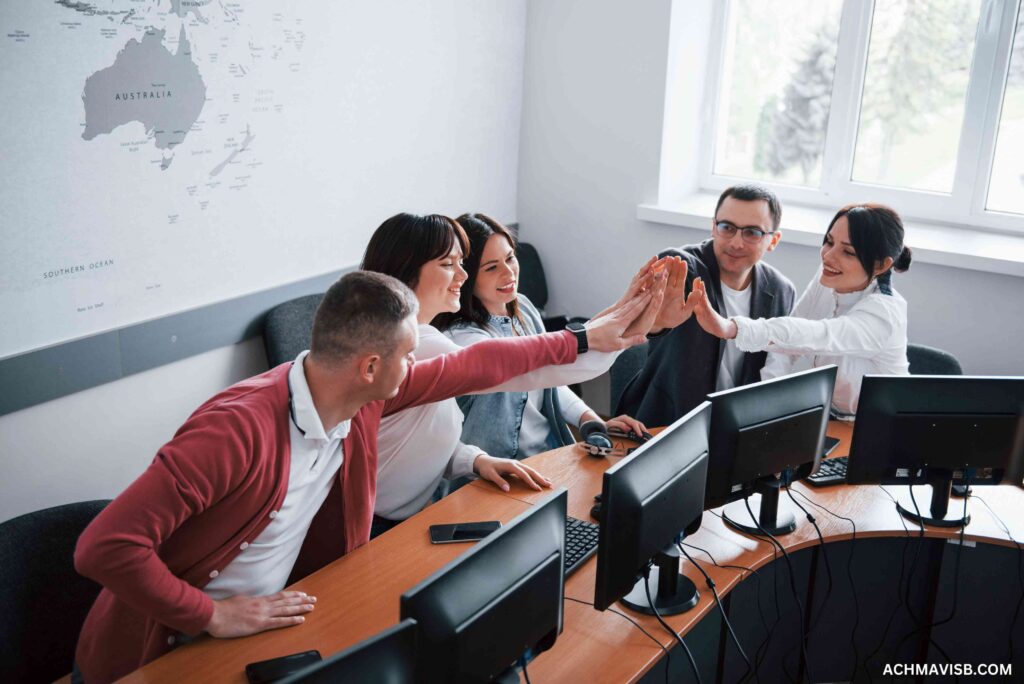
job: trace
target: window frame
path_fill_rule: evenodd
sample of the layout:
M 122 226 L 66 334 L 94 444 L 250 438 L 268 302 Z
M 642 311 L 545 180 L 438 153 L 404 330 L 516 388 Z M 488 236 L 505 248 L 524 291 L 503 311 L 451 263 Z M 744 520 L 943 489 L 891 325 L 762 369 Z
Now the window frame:
M 841 11 L 835 74 L 822 165 L 821 186 L 813 188 L 766 180 L 717 174 L 713 172 L 720 106 L 723 101 L 722 77 L 727 65 L 729 15 L 736 3 L 732 0 L 715 3 L 712 19 L 712 52 L 708 61 L 707 90 L 702 109 L 702 125 L 709 134 L 701 137 L 698 184 L 701 190 L 717 193 L 738 182 L 755 182 L 771 189 L 785 202 L 832 209 L 854 202 L 871 201 L 889 204 L 897 208 L 906 219 L 1019 235 L 1024 234 L 1024 213 L 1011 213 L 986 209 L 986 207 L 1017 17 L 1024 0 L 983 0 L 969 78 L 952 190 L 950 194 L 880 185 L 851 179 L 875 0 L 844 0 Z

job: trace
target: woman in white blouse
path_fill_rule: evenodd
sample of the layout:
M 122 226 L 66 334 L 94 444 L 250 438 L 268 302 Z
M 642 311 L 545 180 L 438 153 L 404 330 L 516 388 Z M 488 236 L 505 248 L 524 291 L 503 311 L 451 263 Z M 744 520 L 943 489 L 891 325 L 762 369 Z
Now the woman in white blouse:
M 821 266 L 797 302 L 790 317 L 754 320 L 744 317 L 723 318 L 709 305 L 703 283 L 695 281 L 694 292 L 698 298 L 693 313 L 704 330 L 723 339 L 735 339 L 737 347 L 746 352 L 767 350 L 770 354 L 760 376 L 767 379 L 827 364 L 837 364 L 838 372 L 832 403 L 833 413 L 839 418 L 852 420 L 856 412 L 862 379 L 865 374 L 907 375 L 908 371 L 907 348 L 907 303 L 892 287 L 892 271 L 905 272 L 911 264 L 911 249 L 903 244 L 904 230 L 900 217 L 890 207 L 874 204 L 859 204 L 845 207 L 838 212 L 827 229 L 821 250 Z
M 534 469 L 518 461 L 490 456 L 482 448 L 461 442 L 463 415 L 454 398 L 440 402 L 414 407 L 383 418 L 378 433 L 378 474 L 374 521 L 371 536 L 376 536 L 428 505 L 439 482 L 475 474 L 508 491 L 507 478 L 517 478 L 536 491 L 552 483 Z M 361 267 L 396 277 L 414 290 L 419 302 L 419 343 L 414 356 L 422 360 L 462 349 L 430 324 L 440 313 L 458 311 L 462 283 L 468 278 L 461 264 L 469 245 L 463 229 L 451 218 L 435 214 L 424 216 L 402 213 L 387 220 L 375 231 L 366 249 Z M 572 364 L 544 367 L 487 391 L 525 391 L 588 380 L 608 370 L 618 354 L 589 351 Z M 618 305 L 631 298 L 636 292 L 656 282 L 653 259 L 638 273 Z M 655 286 L 655 311 L 661 301 Z

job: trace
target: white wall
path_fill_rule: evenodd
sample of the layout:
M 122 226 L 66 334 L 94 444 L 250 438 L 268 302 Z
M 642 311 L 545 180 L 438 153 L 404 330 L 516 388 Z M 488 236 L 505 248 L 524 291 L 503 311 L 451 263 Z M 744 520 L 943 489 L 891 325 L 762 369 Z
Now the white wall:
M 345 68 L 324 78 L 323 89 L 308 96 L 326 107 L 332 137 L 346 140 L 343 150 L 321 169 L 294 168 L 296 174 L 327 174 L 332 192 L 308 203 L 311 215 L 326 217 L 327 230 L 317 244 L 303 246 L 309 259 L 325 263 L 304 275 L 356 265 L 369 235 L 382 220 L 399 211 L 457 213 L 480 210 L 512 223 L 515 213 L 526 10 L 525 0 L 441 1 L 394 0 L 382 3 L 339 3 L 330 10 L 336 24 L 315 26 L 316 35 L 334 37 L 322 43 Z M 265 367 L 262 342 L 258 339 L 194 357 L 0 418 L 0 521 L 32 510 L 78 500 L 113 497 L 137 476 L 195 407 L 218 390 Z M 292 231 L 285 221 L 271 249 L 279 252 Z M 300 123 L 293 132 L 299 137 L 315 134 Z
M 702 21 L 707 2 L 678 2 L 673 16 L 671 0 L 625 3 L 610 0 L 564 0 L 554 3 L 534 0 L 529 4 L 520 157 L 518 214 L 523 238 L 536 245 L 544 261 L 551 299 L 548 311 L 581 315 L 591 314 L 616 298 L 634 270 L 651 254 L 663 248 L 703 240 L 707 233 L 636 220 L 636 205 L 658 200 L 670 22 Z M 921 263 L 895 279 L 896 286 L 909 302 L 909 341 L 945 348 L 960 359 L 966 372 L 978 374 L 1024 374 L 1018 341 L 1024 337 L 1024 279 Z M 786 272 L 801 291 L 818 264 L 817 249 L 784 242 L 767 260 Z M 698 75 L 704 68 L 690 52 L 693 64 L 684 65 L 672 78 Z M 675 116 L 679 114 L 678 103 L 670 103 Z
M 236 345 L 222 348 L 0 417 L 0 521 L 40 508 L 76 501 L 114 497 L 138 476 L 152 459 L 159 447 L 170 439 L 184 420 L 207 398 L 236 381 L 267 369 L 261 337 Z

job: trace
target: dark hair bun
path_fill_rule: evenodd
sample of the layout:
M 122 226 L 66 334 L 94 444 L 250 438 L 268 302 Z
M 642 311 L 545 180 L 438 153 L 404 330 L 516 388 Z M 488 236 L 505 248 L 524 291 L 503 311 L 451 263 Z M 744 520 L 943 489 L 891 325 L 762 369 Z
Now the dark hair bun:
M 908 246 L 904 246 L 901 252 L 893 264 L 893 269 L 898 272 L 903 272 L 908 270 L 912 261 L 912 249 Z

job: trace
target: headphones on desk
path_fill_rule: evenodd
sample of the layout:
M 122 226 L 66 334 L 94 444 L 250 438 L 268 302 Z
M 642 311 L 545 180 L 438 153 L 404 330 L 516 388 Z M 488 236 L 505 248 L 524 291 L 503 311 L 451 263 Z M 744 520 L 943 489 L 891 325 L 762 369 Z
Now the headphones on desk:
M 590 456 L 601 458 L 614 455 L 616 451 L 622 453 L 622 449 L 616 450 L 607 431 L 607 426 L 603 421 L 591 420 L 583 423 L 580 427 L 580 433 L 582 441 L 577 444 Z
M 605 422 L 598 420 L 591 420 L 583 423 L 580 427 L 580 433 L 582 441 L 577 444 L 582 450 L 591 456 L 600 458 L 611 456 L 624 456 L 632 452 L 633 448 L 615 448 Z M 615 431 L 614 436 L 645 442 L 653 437 L 649 434 L 645 433 L 638 438 L 631 434 L 622 434 Z

